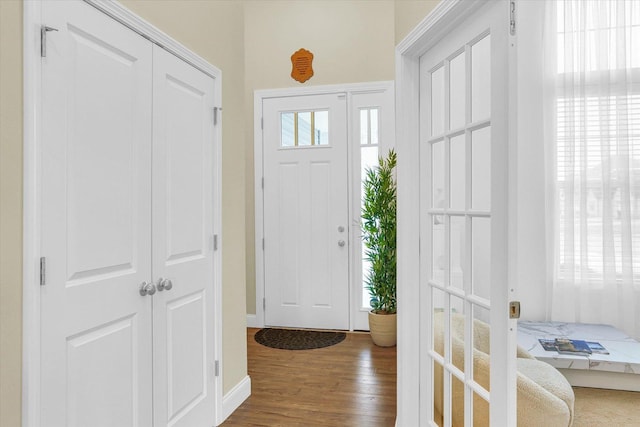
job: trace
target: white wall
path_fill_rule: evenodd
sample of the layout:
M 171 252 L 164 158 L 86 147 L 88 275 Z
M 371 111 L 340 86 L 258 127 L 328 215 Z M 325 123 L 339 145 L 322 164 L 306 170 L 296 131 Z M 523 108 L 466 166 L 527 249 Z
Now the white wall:
M 441 0 L 396 0 L 394 4 L 395 36 L 395 45 L 399 44 L 405 36 L 432 11 Z
M 22 299 L 22 180 L 23 166 L 22 147 L 22 110 L 23 106 L 22 91 L 22 1 L 0 0 L 0 426 L 19 426 L 21 421 Z

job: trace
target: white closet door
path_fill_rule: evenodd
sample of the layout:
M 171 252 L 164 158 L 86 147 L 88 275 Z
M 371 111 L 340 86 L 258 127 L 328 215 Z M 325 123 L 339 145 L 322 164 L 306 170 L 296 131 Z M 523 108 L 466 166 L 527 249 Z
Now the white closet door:
M 153 169 L 153 273 L 157 285 L 169 279 L 172 288 L 162 290 L 160 285 L 154 299 L 154 426 L 211 426 L 214 421 L 214 391 L 213 244 L 213 216 L 214 80 L 161 48 L 154 46 L 153 97 L 154 124 Z
M 41 417 L 43 426 L 150 426 L 152 422 L 151 297 L 139 295 L 139 285 L 151 279 L 151 86 L 152 47 L 149 42 L 83 2 L 42 2 L 43 23 L 59 31 L 48 33 L 47 56 L 42 61 L 42 154 L 41 158 L 42 212 L 41 254 L 46 258 L 46 283 L 41 290 Z

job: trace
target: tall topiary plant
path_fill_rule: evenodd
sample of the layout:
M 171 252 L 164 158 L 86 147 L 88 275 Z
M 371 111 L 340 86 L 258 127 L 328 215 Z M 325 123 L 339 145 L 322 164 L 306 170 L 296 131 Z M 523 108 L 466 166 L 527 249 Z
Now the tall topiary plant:
M 370 293 L 372 312 L 378 314 L 396 314 L 396 207 L 397 201 L 394 171 L 396 164 L 397 156 L 394 150 L 390 150 L 386 158 L 379 157 L 379 166 L 372 168 L 366 168 L 365 175 L 362 214 L 362 237 L 365 247 L 365 258 L 369 261 L 371 266 L 366 278 L 366 286 Z

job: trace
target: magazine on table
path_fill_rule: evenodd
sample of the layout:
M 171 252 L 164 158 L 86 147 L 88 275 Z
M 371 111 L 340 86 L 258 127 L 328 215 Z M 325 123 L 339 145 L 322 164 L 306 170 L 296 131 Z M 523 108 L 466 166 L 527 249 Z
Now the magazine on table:
M 597 342 L 571 339 L 565 338 L 558 338 L 554 339 L 538 339 L 545 351 L 555 351 L 560 354 L 583 355 L 589 355 L 593 353 L 600 354 L 609 354 L 609 353 L 604 346 Z

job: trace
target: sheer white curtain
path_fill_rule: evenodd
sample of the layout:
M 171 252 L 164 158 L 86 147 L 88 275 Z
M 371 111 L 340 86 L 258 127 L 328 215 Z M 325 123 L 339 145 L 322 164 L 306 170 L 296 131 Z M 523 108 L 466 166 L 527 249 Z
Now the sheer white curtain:
M 640 340 L 640 2 L 620 0 L 559 0 L 548 2 L 546 41 L 547 70 L 551 89 L 548 98 L 548 148 L 552 194 L 550 205 L 554 262 L 551 316 L 553 320 L 588 323 L 612 324 Z

